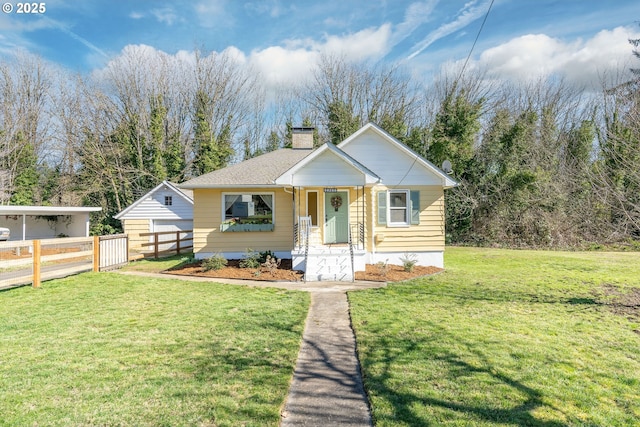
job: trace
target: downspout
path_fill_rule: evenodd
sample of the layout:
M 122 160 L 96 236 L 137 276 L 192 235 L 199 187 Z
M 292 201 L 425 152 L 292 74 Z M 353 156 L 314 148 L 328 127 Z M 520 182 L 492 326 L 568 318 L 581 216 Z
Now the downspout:
M 22 217 L 22 240 L 25 241 L 26 239 L 26 214 L 23 214 Z
M 371 232 L 369 238 L 372 250 L 371 251 L 371 255 L 372 259 L 369 261 L 374 261 L 376 252 L 375 231 L 375 226 L 377 222 L 377 218 L 374 218 L 375 215 L 377 215 L 377 209 L 373 208 L 376 206 L 377 201 L 375 198 L 374 186 L 372 186 L 370 190 L 371 198 L 370 197 L 371 203 L 371 208 L 370 206 L 371 214 Z

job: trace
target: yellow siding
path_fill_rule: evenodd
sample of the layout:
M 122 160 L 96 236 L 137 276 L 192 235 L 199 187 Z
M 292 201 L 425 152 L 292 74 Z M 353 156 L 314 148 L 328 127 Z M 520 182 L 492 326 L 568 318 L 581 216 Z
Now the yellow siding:
M 444 192 L 442 187 L 436 186 L 409 186 L 401 188 L 420 192 L 420 224 L 407 227 L 389 227 L 377 224 L 377 191 L 386 191 L 387 187 L 379 186 L 374 188 L 371 194 L 374 203 L 370 204 L 371 209 L 369 211 L 373 218 L 372 225 L 373 237 L 378 236 L 375 246 L 376 251 L 382 252 L 421 251 L 433 251 L 444 250 L 445 243 L 444 238 Z
M 267 190 L 255 188 L 254 189 L 224 190 L 225 193 L 239 192 L 246 193 L 257 193 L 272 192 L 275 196 L 274 217 L 274 232 L 220 232 L 219 227 L 222 220 L 222 190 L 206 189 L 195 189 L 194 194 L 194 253 L 243 252 L 250 248 L 257 251 L 271 250 L 276 251 L 290 251 L 293 245 L 293 196 L 282 189 Z M 367 251 L 386 252 L 423 251 L 444 251 L 444 192 L 441 186 L 407 186 L 401 188 L 420 192 L 420 224 L 407 227 L 389 227 L 377 224 L 377 192 L 387 190 L 385 186 L 378 186 L 364 190 L 349 188 L 350 223 L 354 224 L 362 221 L 363 209 L 360 198 L 364 197 L 365 244 Z M 322 242 L 322 224 L 324 216 L 324 191 L 322 187 L 307 187 L 296 196 L 295 214 L 299 216 L 307 215 L 306 198 L 306 191 L 314 190 L 318 192 L 318 198 L 320 227 L 314 231 L 314 237 L 318 242 Z M 376 235 L 385 237 L 382 241 L 374 242 Z M 339 191 L 348 190 L 338 187 Z
M 368 220 L 367 207 L 368 191 L 367 189 L 359 188 L 356 189 L 352 188 L 349 191 L 349 200 L 350 202 L 349 219 L 350 224 L 356 224 L 364 222 L 366 224 Z M 357 234 L 357 229 L 352 229 L 352 238 L 355 244 L 358 238 Z M 365 228 L 365 243 L 367 238 L 367 232 Z M 364 212 L 362 211 L 364 206 Z
M 141 237 L 140 233 L 149 233 L 149 219 L 127 219 L 122 221 L 123 225 L 123 229 L 124 233 L 128 234 L 129 238 L 129 243 L 130 249 L 135 250 L 143 249 L 142 244 L 149 242 L 149 236 Z
M 244 252 L 249 248 L 258 251 L 270 250 L 275 251 L 288 251 L 292 249 L 293 239 L 292 195 L 281 189 L 242 188 L 244 189 L 194 189 L 194 253 L 239 252 Z M 219 228 L 222 221 L 222 193 L 274 193 L 274 231 L 262 232 L 220 232 Z

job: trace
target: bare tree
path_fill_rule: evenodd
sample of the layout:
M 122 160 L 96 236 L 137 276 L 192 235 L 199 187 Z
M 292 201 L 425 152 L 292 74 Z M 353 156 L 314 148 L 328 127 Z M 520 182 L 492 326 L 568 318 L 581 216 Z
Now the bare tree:
M 232 49 L 222 52 L 214 52 L 204 56 L 201 51 L 196 51 L 193 73 L 193 85 L 191 93 L 191 132 L 194 138 L 193 153 L 193 174 L 200 174 L 223 167 L 232 160 L 235 153 L 244 147 L 246 138 L 254 138 L 258 133 L 261 125 L 256 119 L 256 112 L 264 110 L 264 91 L 260 86 L 257 74 L 240 62 Z
M 417 88 L 407 74 L 397 67 L 390 67 L 359 62 L 350 62 L 345 57 L 325 55 L 320 58 L 312 79 L 300 89 L 300 98 L 308 104 L 309 108 L 321 113 L 320 120 L 325 133 L 332 142 L 337 143 L 368 122 L 376 123 L 398 138 L 405 136 L 411 123 L 415 117 L 418 105 L 416 96 Z
M 39 159 L 42 159 L 48 150 L 50 118 L 49 109 L 49 94 L 51 82 L 48 69 L 42 60 L 30 54 L 20 53 L 8 61 L 0 64 L 0 170 L 4 174 L 5 187 L 2 193 L 0 203 L 7 203 L 12 197 L 15 204 L 35 203 L 38 198 L 37 191 L 37 170 Z
M 602 99 L 598 110 L 598 161 L 593 169 L 594 184 L 601 195 L 601 203 L 606 206 L 610 229 L 610 238 L 617 240 L 630 237 L 636 239 L 640 238 L 640 94 L 638 90 L 638 79 L 629 80 L 624 74 L 621 78 L 623 82 L 603 91 Z

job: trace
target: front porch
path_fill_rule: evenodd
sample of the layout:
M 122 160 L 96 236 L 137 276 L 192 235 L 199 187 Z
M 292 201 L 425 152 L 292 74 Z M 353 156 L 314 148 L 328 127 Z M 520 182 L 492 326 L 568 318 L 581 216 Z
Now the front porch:
M 304 271 L 305 281 L 354 281 L 356 272 L 365 270 L 367 255 L 364 244 L 364 232 L 365 228 L 363 223 L 357 223 L 349 224 L 347 243 L 337 243 L 323 244 L 319 227 L 311 227 L 309 217 L 298 217 L 298 221 L 294 227 L 294 247 L 291 252 L 293 269 Z
M 304 271 L 306 281 L 354 281 L 355 271 L 364 271 L 366 255 L 365 238 L 365 187 L 361 185 L 348 187 L 306 187 L 298 186 L 293 188 L 294 214 L 292 261 L 294 269 Z

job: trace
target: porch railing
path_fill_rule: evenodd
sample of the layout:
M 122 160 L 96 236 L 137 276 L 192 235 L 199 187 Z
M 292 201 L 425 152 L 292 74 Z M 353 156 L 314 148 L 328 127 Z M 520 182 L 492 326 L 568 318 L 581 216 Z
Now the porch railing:
M 349 239 L 351 243 L 355 235 L 355 241 L 353 244 L 357 250 L 364 250 L 365 246 L 364 244 L 365 238 L 365 228 L 364 223 L 360 222 L 355 223 L 349 223 Z
M 355 281 L 355 276 L 354 255 L 354 246 L 352 236 L 352 227 L 349 227 L 348 234 L 348 243 L 350 254 L 351 268 L 352 278 L 352 282 Z
M 301 250 L 310 244 L 309 243 L 311 230 L 309 224 L 305 224 L 303 220 L 298 222 L 293 225 L 293 245 L 295 249 Z M 350 223 L 348 228 L 349 236 L 349 241 L 353 243 L 355 249 L 360 250 L 364 250 L 365 246 L 365 225 L 361 221 L 356 223 Z
M 294 226 L 294 248 L 298 249 L 302 249 L 304 246 L 308 247 L 311 230 L 311 217 L 299 217 L 297 222 Z

